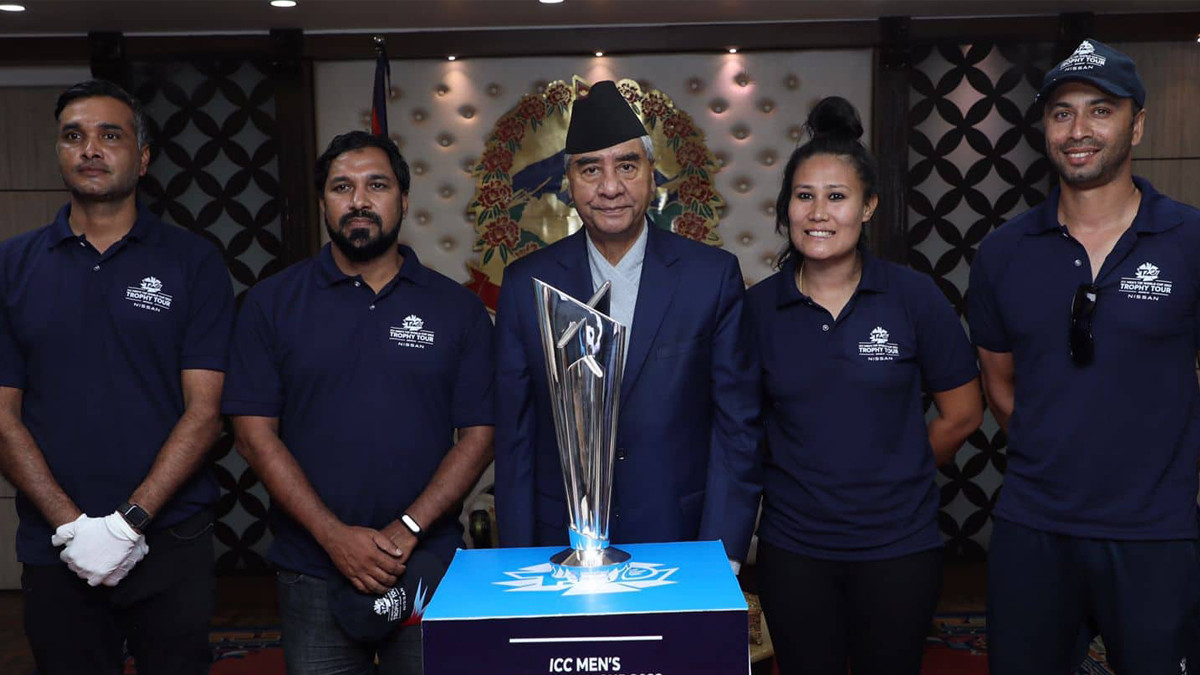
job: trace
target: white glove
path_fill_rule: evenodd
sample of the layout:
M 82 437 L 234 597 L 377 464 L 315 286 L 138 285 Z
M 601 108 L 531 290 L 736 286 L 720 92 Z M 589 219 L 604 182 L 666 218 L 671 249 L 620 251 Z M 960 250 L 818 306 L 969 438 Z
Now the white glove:
M 83 517 L 75 522 L 73 535 L 60 555 L 60 559 L 76 574 L 87 581 L 90 586 L 97 586 L 103 582 L 107 585 L 115 585 L 149 552 L 143 536 L 134 531 L 119 513 L 115 512 L 103 518 Z
M 145 540 L 144 536 L 139 536 L 139 538 L 130 554 L 122 561 L 112 573 L 103 579 L 101 583 L 106 586 L 113 587 L 126 577 L 129 573 L 146 555 L 149 551 L 149 547 Z
M 81 521 L 87 518 L 87 514 L 81 514 L 77 519 L 59 526 L 51 537 L 52 545 L 55 547 L 61 546 L 71 541 L 75 535 L 76 528 Z

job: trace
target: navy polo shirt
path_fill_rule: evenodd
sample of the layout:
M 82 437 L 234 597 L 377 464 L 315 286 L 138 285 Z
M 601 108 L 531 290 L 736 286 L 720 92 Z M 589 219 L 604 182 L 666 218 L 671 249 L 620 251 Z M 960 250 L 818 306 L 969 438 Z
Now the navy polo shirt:
M 1008 459 L 1003 488 L 994 514 L 1032 528 L 1072 536 L 1109 539 L 1171 539 L 1196 537 L 1197 458 L 1200 453 L 1200 390 L 1197 385 L 1196 358 L 1200 343 L 1200 212 L 1161 195 L 1146 180 L 1133 179 L 1143 195 L 1137 215 L 1108 256 L 1095 280 L 1099 289 L 1093 321 L 1095 360 L 1089 366 L 1075 366 L 1069 354 L 1070 307 L 1078 286 L 1093 281 L 1087 250 L 1057 221 L 1059 189 L 1054 187 L 1045 202 L 992 232 L 979 247 L 971 271 L 968 315 L 973 343 L 989 351 L 1012 354 L 1015 368 L 1015 404 L 1008 430 Z
M 24 390 L 22 418 L 42 452 L 56 480 L 81 510 L 94 518 L 111 514 L 140 485 L 184 410 L 181 370 L 191 369 L 224 371 L 234 309 L 231 281 L 219 249 L 195 234 L 163 223 L 141 205 L 132 231 L 101 254 L 69 228 L 70 205 L 63 207 L 52 224 L 0 243 L 0 385 Z M 18 495 L 17 553 L 23 563 L 39 565 L 59 564 L 58 551 L 51 546 L 52 527 L 24 495 Z M 219 487 L 209 469 L 203 468 L 156 515 L 150 530 L 171 526 L 216 501 Z
M 807 556 L 837 560 L 875 560 L 895 557 L 942 546 L 937 524 L 938 494 L 934 481 L 935 464 L 922 405 L 922 391 L 939 392 L 957 388 L 977 376 L 975 357 L 962 326 L 944 295 L 926 275 L 865 255 L 859 286 L 837 319 L 798 290 L 795 281 L 796 261 L 788 260 L 781 271 L 747 291 L 747 318 L 758 350 L 769 455 L 765 464 L 763 511 L 758 536 L 773 545 Z
M 397 276 L 377 294 L 358 276 L 347 276 L 338 268 L 327 243 L 315 259 L 301 262 L 251 288 L 238 317 L 223 405 L 225 414 L 279 418 L 279 435 L 326 506 L 345 524 L 380 529 L 399 517 L 423 491 L 454 442 L 454 429 L 493 424 L 493 383 L 492 323 L 481 301 L 466 288 L 423 266 L 411 248 L 400 246 L 404 261 Z M 337 572 L 326 554 L 309 532 L 281 511 L 272 508 L 275 536 L 268 558 L 279 567 L 323 578 Z M 454 513 L 435 523 L 424 523 L 423 547 L 448 562 L 461 542 L 462 529 Z

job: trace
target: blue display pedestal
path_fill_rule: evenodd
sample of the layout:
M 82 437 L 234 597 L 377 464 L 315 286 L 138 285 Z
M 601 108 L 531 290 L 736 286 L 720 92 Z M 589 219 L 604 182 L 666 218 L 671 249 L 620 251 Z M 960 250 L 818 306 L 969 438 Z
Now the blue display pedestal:
M 492 675 L 556 675 L 560 673 L 584 673 L 592 675 L 641 675 L 744 674 L 749 672 L 747 606 L 719 542 L 684 542 L 619 546 L 632 555 L 632 566 L 614 582 L 573 586 L 552 577 L 549 559 L 559 548 L 459 550 L 422 618 L 425 675 L 473 674 Z

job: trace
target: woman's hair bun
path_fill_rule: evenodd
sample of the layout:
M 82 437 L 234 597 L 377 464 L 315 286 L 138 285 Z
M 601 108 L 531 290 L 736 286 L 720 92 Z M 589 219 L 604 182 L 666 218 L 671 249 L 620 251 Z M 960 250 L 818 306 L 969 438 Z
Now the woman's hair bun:
M 833 140 L 844 140 L 855 141 L 861 138 L 863 133 L 863 127 L 858 113 L 852 104 L 844 98 L 837 96 L 831 96 L 820 100 L 811 111 L 805 124 L 812 139 L 827 138 Z

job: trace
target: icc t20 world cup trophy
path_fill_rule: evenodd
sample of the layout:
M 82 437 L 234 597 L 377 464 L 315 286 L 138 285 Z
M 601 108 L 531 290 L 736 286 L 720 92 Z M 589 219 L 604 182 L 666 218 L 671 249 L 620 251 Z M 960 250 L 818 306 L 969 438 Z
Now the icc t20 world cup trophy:
M 538 320 L 543 345 L 569 513 L 569 532 L 571 547 L 550 558 L 556 576 L 578 582 L 612 580 L 629 565 L 630 554 L 609 546 L 608 533 L 620 388 L 629 329 L 606 315 L 609 286 L 607 281 L 586 304 L 534 278 Z

